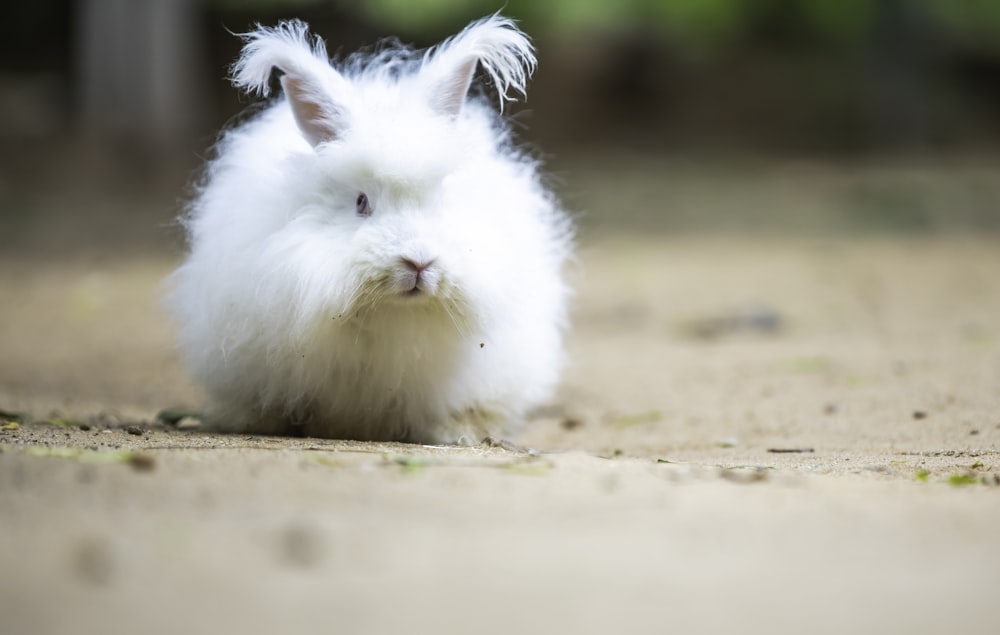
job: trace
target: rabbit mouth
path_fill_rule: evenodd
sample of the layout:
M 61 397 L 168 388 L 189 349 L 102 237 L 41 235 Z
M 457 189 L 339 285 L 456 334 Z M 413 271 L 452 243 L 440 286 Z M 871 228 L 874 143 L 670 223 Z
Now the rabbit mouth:
M 380 275 L 361 281 L 354 294 L 352 303 L 359 307 L 368 306 L 374 309 L 376 305 L 386 302 L 390 304 L 400 303 L 413 306 L 451 301 L 454 291 L 440 267 L 427 262 L 414 266 L 400 262 L 382 271 Z
M 396 295 L 406 300 L 413 299 L 429 299 L 437 296 L 437 285 L 429 284 L 419 279 L 408 288 L 404 287 L 399 290 Z
M 399 294 L 405 297 L 428 296 L 436 295 L 440 276 L 434 259 L 419 261 L 407 258 L 401 258 L 396 272 Z
M 395 270 L 360 286 L 353 298 L 351 316 L 357 319 L 357 323 L 367 327 L 374 324 L 373 319 L 377 316 L 397 315 L 401 312 L 411 317 L 423 317 L 452 331 L 467 332 L 474 327 L 478 316 L 469 304 L 468 300 L 442 272 L 438 271 L 427 278 L 415 276 L 409 280 L 402 279 Z

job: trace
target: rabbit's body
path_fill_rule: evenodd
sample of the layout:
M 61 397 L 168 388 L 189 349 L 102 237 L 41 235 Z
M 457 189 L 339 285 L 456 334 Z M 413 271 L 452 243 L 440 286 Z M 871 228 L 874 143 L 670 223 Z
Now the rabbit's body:
M 325 437 L 472 444 L 486 436 L 510 434 L 528 410 L 549 396 L 560 374 L 567 296 L 561 269 L 570 252 L 569 221 L 539 180 L 534 163 L 511 148 L 503 124 L 482 100 L 464 101 L 474 62 L 482 62 L 504 95 L 508 84 L 523 90 L 523 68 L 533 62 L 526 39 L 507 21 L 495 16 L 476 24 L 420 61 L 401 49 L 337 72 L 324 61 L 322 47 L 309 51 L 303 26 L 297 23 L 253 33 L 235 71 L 237 84 L 264 90 L 271 66 L 282 68 L 285 97 L 224 137 L 187 221 L 192 252 L 174 276 L 170 301 L 181 328 L 181 346 L 193 375 L 208 391 L 207 424 L 214 429 L 237 432 L 294 433 Z

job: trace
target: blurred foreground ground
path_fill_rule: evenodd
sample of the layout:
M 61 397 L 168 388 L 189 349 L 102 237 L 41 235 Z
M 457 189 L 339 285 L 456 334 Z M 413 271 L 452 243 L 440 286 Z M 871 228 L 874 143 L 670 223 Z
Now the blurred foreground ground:
M 185 380 L 159 300 L 161 280 L 177 260 L 158 211 L 122 216 L 127 199 L 67 220 L 66 208 L 88 195 L 54 189 L 30 200 L 39 212 L 6 234 L 17 237 L 0 259 L 0 409 L 49 423 L 6 424 L 0 434 L 0 628 L 4 633 L 291 632 L 688 632 L 989 632 L 1000 619 L 995 593 L 1000 581 L 1000 239 L 986 231 L 997 219 L 990 169 L 854 171 L 805 167 L 698 174 L 673 166 L 658 180 L 594 164 L 586 171 L 567 170 L 564 191 L 584 211 L 570 367 L 559 395 L 514 442 L 539 450 L 533 456 L 495 448 L 465 449 L 214 435 L 152 423 L 157 410 L 170 406 L 198 407 L 201 395 Z M 126 241 L 105 231 L 122 225 L 147 228 Z

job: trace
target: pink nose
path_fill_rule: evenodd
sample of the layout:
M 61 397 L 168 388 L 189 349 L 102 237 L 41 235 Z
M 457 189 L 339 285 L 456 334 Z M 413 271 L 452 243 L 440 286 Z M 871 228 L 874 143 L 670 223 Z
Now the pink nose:
M 435 263 L 435 259 L 430 259 L 419 261 L 404 257 L 401 260 L 404 265 L 418 275 Z

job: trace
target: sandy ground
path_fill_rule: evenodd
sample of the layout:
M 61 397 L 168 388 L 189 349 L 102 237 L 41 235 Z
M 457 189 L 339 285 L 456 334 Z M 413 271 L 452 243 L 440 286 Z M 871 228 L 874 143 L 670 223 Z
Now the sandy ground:
M 171 346 L 171 329 L 158 306 L 158 282 L 172 264 L 163 256 L 37 261 L 12 255 L 0 267 L 0 408 L 9 412 L 0 439 L 0 627 L 2 633 L 296 632 L 589 632 L 891 633 L 992 632 L 1000 620 L 1000 246 L 990 237 L 719 238 L 696 235 L 657 239 L 623 236 L 583 240 L 575 279 L 579 290 L 570 347 L 573 362 L 558 397 L 514 441 L 537 454 L 485 447 L 467 449 L 216 435 L 154 423 L 161 407 L 200 405 Z

